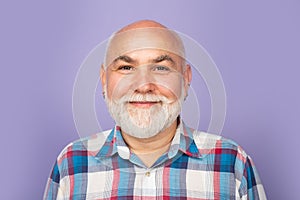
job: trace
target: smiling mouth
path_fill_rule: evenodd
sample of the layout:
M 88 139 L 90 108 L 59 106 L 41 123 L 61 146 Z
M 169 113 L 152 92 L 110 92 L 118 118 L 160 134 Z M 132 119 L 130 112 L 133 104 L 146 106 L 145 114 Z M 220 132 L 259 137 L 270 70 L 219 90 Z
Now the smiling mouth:
M 128 103 L 133 106 L 143 108 L 148 108 L 154 105 L 160 104 L 163 102 L 159 101 L 129 101 Z

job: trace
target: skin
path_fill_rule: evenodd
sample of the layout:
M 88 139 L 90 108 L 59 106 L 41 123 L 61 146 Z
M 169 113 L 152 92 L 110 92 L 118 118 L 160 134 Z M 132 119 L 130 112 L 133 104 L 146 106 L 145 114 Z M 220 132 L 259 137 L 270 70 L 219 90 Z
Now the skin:
M 181 95 L 181 88 L 183 83 L 185 95 L 186 97 L 192 75 L 190 66 L 183 63 L 185 63 L 181 57 L 171 52 L 159 49 L 139 49 L 139 50 L 120 52 L 121 56 L 115 57 L 108 62 L 106 66 L 102 65 L 100 75 L 103 91 L 107 90 L 106 98 L 110 99 L 117 99 L 129 92 L 144 94 L 150 93 L 153 94 L 159 94 L 164 96 L 173 102 Z M 177 119 L 169 127 L 150 138 L 142 139 L 133 137 L 122 131 L 122 135 L 130 150 L 136 153 L 151 153 L 170 144 L 175 134 L 177 126 Z M 122 33 L 128 31 L 133 31 L 140 28 L 158 28 L 167 30 L 166 27 L 154 21 L 146 20 L 135 22 L 119 30 L 117 33 Z M 174 37 L 166 31 L 166 35 L 153 34 L 146 37 L 147 41 L 163 41 L 168 44 L 176 44 Z M 148 108 L 161 102 L 128 102 L 129 106 Z M 160 76 L 159 80 L 154 76 L 149 75 L 149 73 L 162 72 L 161 67 L 158 66 L 166 66 L 170 71 Z M 120 42 L 113 43 L 108 47 L 108 52 L 113 51 L 114 54 L 119 47 Z M 180 50 L 179 45 L 170 47 L 170 48 Z M 122 40 L 133 40 L 135 38 L 129 37 Z M 148 66 L 155 66 L 154 69 L 149 70 Z M 108 53 L 107 58 L 110 58 L 110 53 Z

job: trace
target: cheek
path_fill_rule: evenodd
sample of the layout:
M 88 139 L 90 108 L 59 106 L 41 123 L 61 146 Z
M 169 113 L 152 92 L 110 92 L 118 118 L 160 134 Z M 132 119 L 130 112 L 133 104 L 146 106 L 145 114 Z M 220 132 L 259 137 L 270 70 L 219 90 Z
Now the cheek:
M 181 79 L 169 77 L 171 78 L 164 80 L 160 80 L 158 83 L 160 89 L 160 93 L 170 99 L 172 99 L 176 100 L 180 98 L 182 92 L 182 88 L 183 80 Z
M 129 91 L 130 87 L 130 86 L 129 82 L 120 75 L 116 74 L 112 74 L 107 77 L 107 95 L 111 100 L 111 98 L 118 99 L 125 95 Z

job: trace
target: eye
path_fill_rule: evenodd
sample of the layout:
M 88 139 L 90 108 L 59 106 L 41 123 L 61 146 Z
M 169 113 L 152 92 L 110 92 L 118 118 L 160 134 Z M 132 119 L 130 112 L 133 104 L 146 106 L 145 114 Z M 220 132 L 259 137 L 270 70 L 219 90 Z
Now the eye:
M 153 70 L 155 71 L 164 72 L 169 72 L 170 70 L 170 68 L 166 66 L 160 65 L 156 66 L 155 66 Z
M 128 65 L 123 65 L 125 66 L 119 66 L 118 69 L 120 71 L 132 71 L 134 68 L 133 67 Z
M 116 71 L 122 74 L 131 74 L 135 71 L 135 67 L 128 65 L 120 65 L 122 66 L 118 66 L 116 69 Z

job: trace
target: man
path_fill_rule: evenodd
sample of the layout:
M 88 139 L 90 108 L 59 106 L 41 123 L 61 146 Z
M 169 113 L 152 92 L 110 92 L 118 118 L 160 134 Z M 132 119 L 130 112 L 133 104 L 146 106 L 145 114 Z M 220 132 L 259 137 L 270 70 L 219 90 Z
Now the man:
M 123 28 L 113 35 L 109 42 L 100 75 L 104 97 L 111 115 L 116 122 L 116 126 L 112 129 L 72 143 L 65 148 L 58 157 L 47 184 L 44 199 L 203 199 L 266 199 L 263 187 L 250 157 L 235 143 L 219 136 L 193 130 L 187 127 L 180 117 L 181 106 L 187 96 L 192 76 L 191 68 L 185 61 L 184 47 L 181 40 L 175 33 L 155 21 L 143 20 L 131 24 Z

